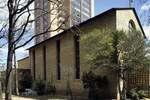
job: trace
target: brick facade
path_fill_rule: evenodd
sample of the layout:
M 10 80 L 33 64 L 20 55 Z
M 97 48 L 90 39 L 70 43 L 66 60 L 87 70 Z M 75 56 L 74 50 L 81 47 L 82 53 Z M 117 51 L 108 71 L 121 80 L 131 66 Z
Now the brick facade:
M 76 73 L 75 45 L 75 33 L 78 33 L 76 28 L 72 28 L 57 35 L 30 48 L 29 49 L 30 57 L 29 55 L 32 76 L 36 79 L 33 80 L 43 79 L 43 81 L 45 76 L 47 80 L 45 81 L 50 82 L 56 86 L 57 92 L 58 93 L 65 94 L 67 85 L 67 80 L 69 79 L 71 89 L 73 93 L 74 94 L 78 94 L 82 95 L 88 92 L 84 90 L 81 78 L 83 74 L 83 72 L 88 71 L 90 70 L 90 66 L 85 62 L 82 56 L 80 56 L 80 77 L 79 79 L 76 79 Z M 115 8 L 107 11 L 101 14 L 82 23 L 78 26 L 80 35 L 81 34 L 85 34 L 90 32 L 95 29 L 100 29 L 107 28 L 113 31 L 118 30 L 116 29 L 123 30 L 128 30 L 128 25 L 130 20 L 133 20 L 137 30 L 141 31 L 145 37 L 143 30 L 135 12 L 135 10 L 131 8 L 120 8 L 115 9 Z M 106 69 L 105 70 L 101 70 L 97 72 L 98 74 L 107 76 L 109 81 L 109 89 L 108 89 L 110 97 L 115 98 L 116 98 L 117 94 L 116 77 L 114 73 Z M 60 39 L 60 80 L 57 79 L 58 71 L 57 58 L 57 48 L 56 41 Z M 44 74 L 43 48 L 45 45 L 46 51 L 45 49 L 46 54 L 45 59 L 46 57 L 45 65 L 46 63 L 46 74 Z M 82 50 L 82 46 L 80 43 L 80 55 L 81 55 Z
M 29 57 L 25 57 L 27 58 L 24 58 L 20 60 L 18 60 L 18 69 L 30 69 L 30 61 Z

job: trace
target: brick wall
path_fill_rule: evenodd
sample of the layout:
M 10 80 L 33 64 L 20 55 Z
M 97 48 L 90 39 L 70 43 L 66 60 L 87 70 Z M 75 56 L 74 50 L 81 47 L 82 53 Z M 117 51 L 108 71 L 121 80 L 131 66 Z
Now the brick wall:
M 85 62 L 82 56 L 80 58 L 80 79 L 76 79 L 75 76 L 75 46 L 74 39 L 75 33 L 75 28 L 70 29 L 72 30 L 68 30 L 45 41 L 29 49 L 30 53 L 30 59 L 31 71 L 32 75 L 34 75 L 33 58 L 33 51 L 35 51 L 35 76 L 36 80 L 40 79 L 44 79 L 44 73 L 43 50 L 43 46 L 46 46 L 46 81 L 51 83 L 55 85 L 58 93 L 60 93 L 65 94 L 67 85 L 67 80 L 69 79 L 71 89 L 73 93 L 74 94 L 78 94 L 82 95 L 88 92 L 83 88 L 82 80 L 81 79 L 83 72 L 88 71 L 90 70 L 90 66 Z M 136 19 L 134 15 L 132 10 L 125 10 L 125 14 L 123 9 L 121 12 L 122 16 L 124 16 L 133 15 L 130 17 L 126 17 L 125 21 L 124 18 L 117 19 L 116 16 L 116 12 L 117 11 L 113 10 L 106 13 L 104 13 L 83 23 L 80 26 L 79 24 L 80 34 L 85 34 L 90 32 L 95 29 L 99 29 L 108 28 L 113 31 L 117 29 L 117 25 L 125 27 L 123 23 L 128 23 L 129 19 L 131 18 L 136 21 Z M 109 83 L 109 88 L 108 90 L 110 94 L 109 94 L 112 98 L 116 98 L 117 94 L 116 76 L 115 73 L 114 73 L 109 70 L 103 69 L 105 70 L 100 70 L 94 71 L 97 73 L 101 75 L 105 75 L 108 77 Z M 61 79 L 57 81 L 57 68 L 56 41 L 60 39 L 60 67 Z M 82 51 L 82 46 L 80 43 L 80 53 L 85 51 Z M 119 20 L 119 24 L 117 23 Z M 137 23 L 137 27 L 139 27 Z M 129 13 L 126 12 L 129 11 Z M 125 30 L 127 29 L 126 27 Z
M 26 57 L 26 58 L 19 60 L 18 61 L 18 69 L 30 69 L 30 61 L 29 57 Z

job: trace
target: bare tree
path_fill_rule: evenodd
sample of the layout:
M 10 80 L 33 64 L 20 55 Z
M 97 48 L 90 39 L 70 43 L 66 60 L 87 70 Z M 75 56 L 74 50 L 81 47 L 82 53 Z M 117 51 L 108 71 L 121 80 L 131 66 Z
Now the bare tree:
M 1 58 L 0 61 L 0 100 L 4 100 L 2 98 L 2 78 L 1 73 L 4 69 L 5 65 L 6 64 L 2 63 L 4 59 L 2 58 L 2 54 L 3 56 L 1 49 L 0 52 L 1 57 L 0 58 Z
M 70 95 L 70 99 L 73 100 L 73 94 L 71 89 L 71 85 L 70 80 L 71 82 L 70 78 L 71 72 L 72 74 L 75 70 L 74 67 L 70 67 L 72 66 L 68 67 L 65 67 L 63 70 L 64 74 L 65 72 L 66 79 L 65 77 L 66 85 L 66 95 Z
M 0 99 L 2 100 L 2 89 L 1 78 L 1 71 L 0 73 Z
M 19 95 L 18 84 L 18 77 L 16 65 L 16 52 L 14 50 L 14 89 L 15 95 L 19 96 L 17 95 Z
M 62 12 L 66 12 L 67 11 L 63 11 L 61 4 L 61 0 L 48 0 L 49 3 L 54 6 L 51 9 L 47 10 L 44 9 L 40 7 L 38 8 L 33 8 L 31 7 L 36 0 L 4 0 L 3 3 L 4 4 L 0 6 L 0 9 L 5 10 L 8 17 L 4 22 L 4 25 L 1 25 L 0 34 L 0 39 L 5 38 L 7 38 L 6 41 L 8 44 L 8 49 L 6 74 L 6 81 L 5 100 L 11 100 L 11 87 L 10 85 L 12 68 L 13 64 L 13 55 L 15 50 L 26 45 L 27 44 L 35 37 L 43 34 L 47 32 L 52 32 L 57 31 L 63 27 L 63 29 L 69 16 L 66 13 L 65 18 L 61 18 L 61 23 L 55 28 L 51 28 L 51 25 L 54 24 L 55 20 L 59 18 L 57 17 L 62 17 Z M 34 21 L 37 20 L 42 17 L 44 19 L 43 15 L 44 16 L 46 14 L 50 14 L 56 16 L 49 22 L 48 22 L 49 24 L 46 30 L 43 31 L 38 33 L 39 34 L 31 34 L 32 26 Z M 32 18 L 32 16 L 36 11 L 40 11 L 41 12 L 36 18 Z M 61 13 L 59 13 L 57 12 L 61 10 L 62 10 Z

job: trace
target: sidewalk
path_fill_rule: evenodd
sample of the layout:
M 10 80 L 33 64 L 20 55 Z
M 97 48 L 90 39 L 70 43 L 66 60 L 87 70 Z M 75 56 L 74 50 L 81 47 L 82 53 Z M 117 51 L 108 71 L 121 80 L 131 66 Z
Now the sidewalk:
M 49 96 L 49 99 L 46 95 L 45 97 L 41 96 L 42 97 L 37 96 L 30 98 L 32 97 L 24 97 L 16 96 L 12 95 L 12 100 L 68 100 L 66 99 L 51 99 Z M 3 100 L 5 100 L 5 95 L 3 93 Z
M 22 97 L 21 97 L 17 96 L 19 97 L 15 96 L 12 95 L 12 100 L 38 100 L 36 99 L 28 98 Z M 5 95 L 3 93 L 3 100 L 5 100 Z
M 38 100 L 36 99 L 29 98 L 21 97 L 20 97 L 12 96 L 12 100 Z
M 43 98 L 39 99 L 28 98 L 22 97 L 12 96 L 12 100 L 68 100 L 66 99 L 41 99 Z M 5 100 L 4 97 L 3 100 Z
M 12 95 L 12 100 L 70 100 L 70 97 L 66 96 L 61 96 L 63 95 L 53 97 L 51 96 L 45 96 L 47 95 L 43 96 L 37 96 L 30 98 L 32 97 L 21 97 Z M 74 100 L 88 100 L 88 99 L 83 97 L 77 96 L 76 97 L 75 95 Z M 146 98 L 144 99 L 141 100 L 150 100 L 150 99 Z M 3 95 L 3 100 L 4 100 L 4 93 Z M 62 98 L 64 99 L 59 99 Z M 115 100 L 117 99 L 112 99 Z

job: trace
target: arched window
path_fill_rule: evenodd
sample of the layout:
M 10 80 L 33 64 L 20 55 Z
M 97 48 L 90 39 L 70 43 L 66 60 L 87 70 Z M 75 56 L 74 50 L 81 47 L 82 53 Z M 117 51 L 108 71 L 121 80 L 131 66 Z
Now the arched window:
M 128 27 L 129 31 L 134 30 L 136 30 L 136 28 L 133 20 L 130 20 L 128 24 Z

